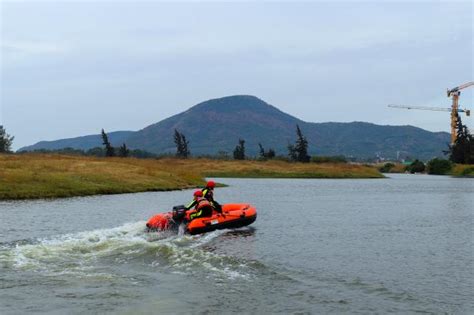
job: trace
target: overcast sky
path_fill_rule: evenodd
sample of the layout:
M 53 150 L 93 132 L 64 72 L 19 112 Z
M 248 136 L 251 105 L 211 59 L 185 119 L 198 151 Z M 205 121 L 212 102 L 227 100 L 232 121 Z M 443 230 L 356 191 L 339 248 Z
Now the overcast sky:
M 14 149 L 37 142 L 97 133 L 104 127 L 106 131 L 137 130 L 182 111 L 197 103 L 208 99 L 237 94 L 254 95 L 290 114 L 309 122 L 336 121 L 340 122 L 361 121 L 394 125 L 412 125 L 433 131 L 449 131 L 449 112 L 387 109 L 388 103 L 449 107 L 451 102 L 446 96 L 446 89 L 473 80 L 473 2 L 345 2 L 263 3 L 251 2 L 229 3 L 180 3 L 87 1 L 73 2 L 1 1 L 1 78 L 0 121 L 15 138 Z M 461 94 L 461 105 L 474 109 L 472 88 Z M 463 116 L 463 120 L 474 130 L 473 118 Z

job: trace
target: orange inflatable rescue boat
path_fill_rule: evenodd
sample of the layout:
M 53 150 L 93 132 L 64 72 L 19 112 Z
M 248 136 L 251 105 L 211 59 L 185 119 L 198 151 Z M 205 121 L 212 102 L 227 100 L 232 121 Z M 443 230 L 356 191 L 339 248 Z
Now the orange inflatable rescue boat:
M 175 206 L 171 212 L 161 213 L 150 218 L 146 224 L 148 231 L 159 231 L 177 229 L 181 223 L 186 225 L 186 232 L 193 235 L 221 229 L 236 228 L 242 227 L 253 223 L 256 219 L 257 215 L 256 208 L 248 204 L 243 203 L 241 204 L 228 204 L 222 205 L 222 213 L 215 212 L 214 210 L 211 217 L 201 217 L 194 219 L 189 222 L 186 220 L 187 212 L 192 212 L 193 210 L 186 211 L 183 206 Z

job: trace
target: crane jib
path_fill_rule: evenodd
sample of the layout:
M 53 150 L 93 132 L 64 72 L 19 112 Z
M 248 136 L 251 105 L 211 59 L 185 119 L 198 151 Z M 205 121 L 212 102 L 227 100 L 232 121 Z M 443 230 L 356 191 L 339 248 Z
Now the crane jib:
M 458 113 L 464 113 L 468 116 L 470 116 L 470 109 L 463 109 L 459 108 L 459 102 L 458 104 L 460 94 L 460 90 L 472 86 L 474 86 L 474 82 L 470 82 L 466 83 L 452 89 L 447 89 L 447 96 L 452 98 L 452 103 L 451 108 L 428 107 L 422 106 L 411 106 L 397 105 L 391 104 L 387 107 L 397 108 L 412 109 L 426 110 L 439 111 L 447 111 L 451 112 L 451 144 L 454 144 L 457 138 L 457 126 L 460 119 Z
M 424 110 L 441 111 L 447 111 L 449 112 L 453 110 L 450 108 L 435 107 L 419 106 L 415 106 L 399 105 L 391 104 L 387 106 L 393 108 L 412 109 Z M 466 109 L 459 108 L 458 107 L 457 112 L 464 113 L 466 113 L 467 116 L 470 116 L 470 110 Z

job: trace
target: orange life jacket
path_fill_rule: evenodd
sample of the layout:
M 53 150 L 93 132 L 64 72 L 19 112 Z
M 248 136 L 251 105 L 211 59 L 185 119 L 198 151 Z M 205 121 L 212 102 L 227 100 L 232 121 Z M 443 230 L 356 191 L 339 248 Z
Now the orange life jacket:
M 212 207 L 210 202 L 206 199 L 204 198 L 199 198 L 198 200 L 197 198 L 197 203 L 195 207 L 196 210 L 199 210 L 206 207 Z

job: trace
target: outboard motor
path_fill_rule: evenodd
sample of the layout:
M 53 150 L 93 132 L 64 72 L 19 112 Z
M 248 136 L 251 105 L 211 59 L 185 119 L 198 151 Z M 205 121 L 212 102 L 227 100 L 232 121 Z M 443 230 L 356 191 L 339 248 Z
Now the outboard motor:
M 177 205 L 179 206 L 174 206 L 172 212 L 172 217 L 175 222 L 179 222 L 183 221 L 186 215 L 186 210 L 184 205 Z
M 146 225 L 148 232 L 153 231 L 162 231 L 177 228 L 181 225 L 181 223 L 185 221 L 186 213 L 187 211 L 184 205 L 174 206 L 171 212 L 161 213 L 157 214 L 149 219 Z

